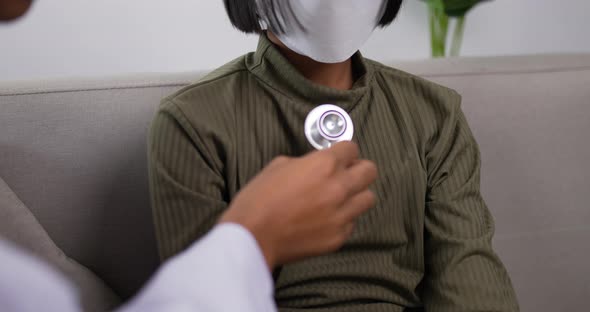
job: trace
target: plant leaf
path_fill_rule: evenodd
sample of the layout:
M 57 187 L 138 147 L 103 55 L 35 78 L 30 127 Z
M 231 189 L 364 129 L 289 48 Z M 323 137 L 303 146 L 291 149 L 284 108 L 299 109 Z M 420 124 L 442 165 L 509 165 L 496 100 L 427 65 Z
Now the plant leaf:
M 445 12 L 448 16 L 453 17 L 458 17 L 463 16 L 476 5 L 488 0 L 442 0 Z M 421 0 L 429 3 L 434 0 Z
M 470 10 L 475 6 L 480 3 L 487 0 L 444 0 L 445 10 L 446 14 L 450 16 L 455 17 L 463 16 Z

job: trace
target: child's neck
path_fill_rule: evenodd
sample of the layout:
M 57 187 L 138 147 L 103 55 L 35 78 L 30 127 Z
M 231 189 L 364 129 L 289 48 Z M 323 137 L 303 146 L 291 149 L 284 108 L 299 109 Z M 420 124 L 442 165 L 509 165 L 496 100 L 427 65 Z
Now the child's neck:
M 337 63 L 324 63 L 318 62 L 306 56 L 298 54 L 288 48 L 271 32 L 267 30 L 267 36 L 270 41 L 274 43 L 289 62 L 306 78 L 317 84 L 336 89 L 343 90 L 351 89 L 354 81 L 352 66 L 352 62 L 350 58 L 343 62 Z

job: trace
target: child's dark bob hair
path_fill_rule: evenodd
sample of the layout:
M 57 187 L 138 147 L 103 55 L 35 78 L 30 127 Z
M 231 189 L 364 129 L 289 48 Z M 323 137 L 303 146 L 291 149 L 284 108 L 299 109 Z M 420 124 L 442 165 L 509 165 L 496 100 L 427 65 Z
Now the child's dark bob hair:
M 293 20 L 283 18 L 292 14 L 290 1 L 282 0 L 224 0 L 225 7 L 230 20 L 234 27 L 245 33 L 262 33 L 260 22 L 263 16 L 267 18 L 263 19 L 274 32 L 285 33 L 285 28 L 292 25 L 284 25 L 284 20 Z M 398 13 L 402 4 L 402 0 L 385 0 L 386 4 L 383 15 L 379 21 L 378 26 L 383 27 L 387 26 L 394 20 Z M 300 23 L 298 27 L 304 28 Z

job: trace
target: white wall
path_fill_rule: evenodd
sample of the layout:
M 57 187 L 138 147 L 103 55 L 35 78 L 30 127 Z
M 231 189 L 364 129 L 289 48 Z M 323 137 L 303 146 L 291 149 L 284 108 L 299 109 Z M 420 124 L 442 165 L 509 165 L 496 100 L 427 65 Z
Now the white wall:
M 16 24 L 0 25 L 0 79 L 20 79 L 62 76 L 81 76 L 141 72 L 183 71 L 214 68 L 237 56 L 254 49 L 257 41 L 256 36 L 246 36 L 232 29 L 226 17 L 221 0 L 171 0 L 167 1 L 147 0 L 53 0 L 36 2 L 31 12 Z M 469 16 L 465 38 L 463 56 L 572 52 L 590 52 L 590 0 L 494 0 L 475 9 Z M 363 49 L 365 55 L 378 60 L 409 59 L 425 58 L 430 56 L 425 4 L 417 0 L 407 0 L 397 21 L 385 30 L 377 31 Z

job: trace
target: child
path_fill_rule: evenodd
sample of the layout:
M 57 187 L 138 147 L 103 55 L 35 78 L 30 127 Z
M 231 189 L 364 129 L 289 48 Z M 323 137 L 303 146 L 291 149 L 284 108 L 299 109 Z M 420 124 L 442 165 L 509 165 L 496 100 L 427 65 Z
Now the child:
M 181 251 L 209 230 L 239 190 L 269 162 L 278 155 L 298 156 L 313 150 L 304 133 L 304 121 L 309 111 L 321 104 L 334 104 L 346 111 L 354 124 L 354 137 L 362 156 L 378 165 L 379 177 L 373 188 L 377 201 L 376 207 L 358 220 L 352 237 L 341 249 L 332 254 L 282 266 L 275 271 L 275 298 L 281 311 L 403 311 L 415 308 L 430 311 L 518 311 L 518 306 L 507 272 L 492 249 L 493 220 L 479 192 L 479 150 L 460 108 L 461 97 L 454 91 L 365 58 L 357 51 L 377 26 L 385 27 L 395 19 L 402 0 L 224 0 L 232 25 L 245 32 L 261 34 L 257 50 L 222 66 L 196 83 L 166 98 L 152 124 L 149 153 L 150 179 L 154 215 L 161 256 L 167 258 Z

